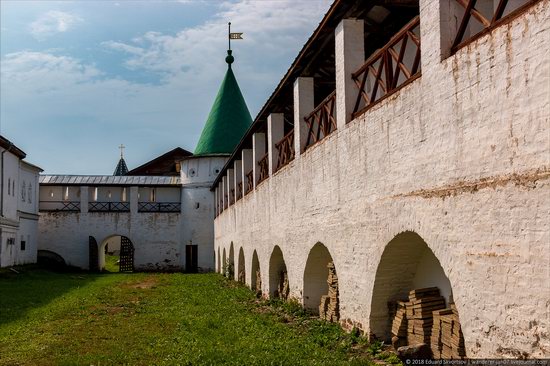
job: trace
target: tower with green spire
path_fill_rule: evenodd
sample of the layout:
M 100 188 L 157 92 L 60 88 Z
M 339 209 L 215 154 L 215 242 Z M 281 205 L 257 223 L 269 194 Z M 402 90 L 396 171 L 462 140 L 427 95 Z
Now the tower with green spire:
M 226 59 L 228 68 L 213 104 L 202 132 L 194 152 L 195 156 L 214 155 L 230 155 L 236 147 L 245 133 L 252 123 L 252 119 L 249 111 L 234 74 L 231 66 L 234 61 L 232 50 L 229 49 Z
M 193 271 L 197 269 L 192 262 L 193 256 L 197 257 L 200 268 L 215 268 L 213 255 L 214 249 L 214 235 L 215 195 L 210 189 L 212 184 L 241 140 L 252 123 L 252 119 L 232 69 L 234 59 L 230 46 L 226 59 L 228 66 L 227 70 L 211 109 L 193 155 L 183 158 L 180 162 L 180 179 L 182 186 L 182 197 L 186 197 L 181 206 L 183 217 L 188 218 L 183 221 L 182 234 L 182 241 L 186 247 L 185 254 L 181 259 L 183 265 L 187 271 Z M 229 31 L 229 40 L 232 35 Z

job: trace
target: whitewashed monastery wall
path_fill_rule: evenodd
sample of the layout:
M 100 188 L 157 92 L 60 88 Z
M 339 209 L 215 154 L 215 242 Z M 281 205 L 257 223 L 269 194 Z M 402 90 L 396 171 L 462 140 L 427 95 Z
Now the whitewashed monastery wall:
M 39 224 L 39 249 L 52 251 L 60 255 L 68 265 L 88 269 L 89 265 L 89 236 L 93 236 L 96 240 L 100 251 L 103 250 L 108 239 L 116 235 L 126 236 L 131 240 L 135 250 L 134 257 L 134 266 L 136 270 L 181 270 L 185 263 L 183 255 L 182 224 L 183 219 L 181 213 L 139 213 L 91 212 L 87 213 L 71 212 L 41 212 Z
M 550 149 L 550 1 L 542 1 L 515 20 L 494 30 L 447 58 L 441 47 L 440 1 L 422 0 L 420 13 L 422 41 L 422 76 L 307 151 L 262 183 L 252 192 L 221 213 L 215 220 L 215 253 L 239 253 L 240 248 L 245 249 L 246 281 L 250 285 L 253 251 L 258 253 L 264 294 L 269 292 L 269 259 L 276 245 L 281 248 L 288 271 L 291 297 L 302 300 L 304 270 L 310 249 L 319 241 L 327 247 L 335 263 L 339 281 L 341 320 L 350 321 L 367 332 L 377 327 L 377 315 L 388 308 L 372 305 L 375 280 L 392 287 L 391 281 L 375 277 L 386 245 L 400 233 L 415 232 L 437 257 L 452 288 L 453 297 L 459 312 L 468 357 L 550 357 L 549 277 Z M 422 269 L 400 266 L 404 259 L 396 256 L 395 261 L 386 261 L 383 273 L 412 278 L 415 285 L 440 285 L 441 280 L 422 273 Z M 404 251 L 402 256 L 411 257 L 415 254 Z

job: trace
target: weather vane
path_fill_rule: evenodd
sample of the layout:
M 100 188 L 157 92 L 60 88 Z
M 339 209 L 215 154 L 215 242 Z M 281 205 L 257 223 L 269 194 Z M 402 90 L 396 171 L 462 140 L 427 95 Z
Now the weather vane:
M 228 25 L 228 34 L 229 50 L 231 50 L 231 40 L 240 40 L 244 39 L 242 37 L 243 33 L 231 33 L 231 22 L 229 22 Z

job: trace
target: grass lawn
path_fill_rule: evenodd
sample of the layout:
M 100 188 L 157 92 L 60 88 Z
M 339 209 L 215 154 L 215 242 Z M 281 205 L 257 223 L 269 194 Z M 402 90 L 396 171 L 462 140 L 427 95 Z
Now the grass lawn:
M 120 258 L 118 255 L 110 255 L 106 254 L 105 257 L 105 269 L 103 269 L 107 272 L 119 272 L 119 264 L 118 262 Z
M 303 313 L 297 306 L 256 300 L 250 290 L 215 274 L 119 274 L 55 273 L 35 268 L 22 267 L 20 275 L 4 270 L 0 274 L 0 365 L 109 365 L 118 364 L 141 365 L 324 365 L 371 365 L 369 353 L 378 353 L 377 347 L 366 343 L 355 335 L 343 333 L 338 326 L 315 320 Z

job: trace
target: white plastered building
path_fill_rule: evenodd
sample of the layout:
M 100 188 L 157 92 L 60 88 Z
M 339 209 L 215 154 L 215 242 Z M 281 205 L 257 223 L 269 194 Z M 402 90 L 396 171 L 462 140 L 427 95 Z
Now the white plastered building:
M 35 263 L 37 258 L 38 224 L 38 177 L 42 169 L 25 161 L 26 154 L 14 144 L 4 137 L 0 135 L 0 267 L 5 267 L 24 264 Z

